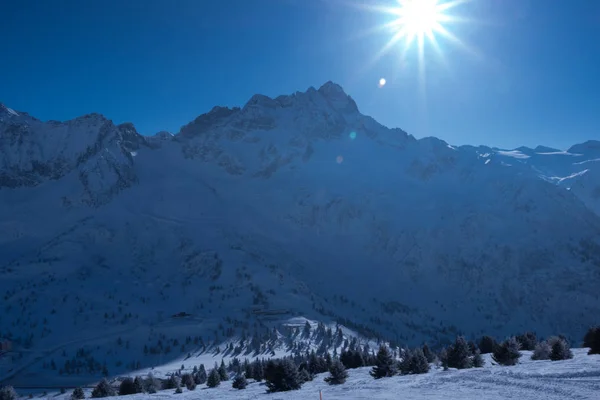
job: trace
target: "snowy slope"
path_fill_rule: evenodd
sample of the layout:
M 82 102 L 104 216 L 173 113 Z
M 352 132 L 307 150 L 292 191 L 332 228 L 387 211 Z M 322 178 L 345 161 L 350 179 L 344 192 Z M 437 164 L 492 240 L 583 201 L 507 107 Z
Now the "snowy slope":
M 173 345 L 159 357 L 143 354 L 144 345 L 155 346 L 160 337 L 182 341 L 188 336 L 200 336 L 216 346 L 232 335 L 261 333 L 278 321 L 297 316 L 340 323 L 363 334 L 376 334 L 403 343 L 442 342 L 461 332 L 470 336 L 486 333 L 501 336 L 531 329 L 543 335 L 561 333 L 578 339 L 600 312 L 600 218 L 592 200 L 599 181 L 592 174 L 584 187 L 567 189 L 540 169 L 526 162 L 532 158 L 574 161 L 576 156 L 531 153 L 524 149 L 510 152 L 480 147 L 453 147 L 436 138 L 416 139 L 399 129 L 389 129 L 359 113 L 356 103 L 337 85 L 329 82 L 320 88 L 273 99 L 256 94 L 242 109 L 217 107 L 186 125 L 172 138 L 163 133 L 151 139 L 140 137 L 130 123 L 117 126 L 99 114 L 61 123 L 40 121 L 21 112 L 0 111 L 0 293 L 3 297 L 0 335 L 11 337 L 24 356 L 15 362 L 19 371 L 59 373 L 42 365 L 54 359 L 60 366 L 83 347 L 115 374 L 139 363 L 144 367 L 178 360 L 194 349 L 192 345 Z M 578 162 L 600 158 L 589 142 Z M 192 315 L 180 320 L 171 316 L 182 311 Z M 257 316 L 256 311 L 276 312 L 272 317 Z M 125 344 L 114 350 L 118 337 Z
M 267 394 L 265 385 L 252 382 L 242 391 L 231 388 L 231 382 L 224 382 L 218 388 L 210 389 L 203 385 L 191 392 L 184 388 L 182 394 L 174 394 L 174 390 L 161 391 L 152 395 L 133 395 L 126 398 L 133 400 L 149 398 L 170 399 L 195 399 L 199 396 L 203 399 L 267 399 L 290 400 L 319 399 L 319 393 L 324 400 L 367 399 L 409 399 L 414 400 L 435 399 L 446 400 L 495 399 L 502 400 L 509 399 L 532 400 L 597 399 L 600 391 L 600 356 L 587 356 L 585 349 L 574 349 L 575 359 L 563 361 L 530 361 L 530 352 L 523 352 L 521 363 L 512 367 L 493 366 L 489 357 L 485 357 L 486 363 L 483 368 L 444 371 L 438 367 L 423 375 L 398 376 L 376 380 L 369 376 L 369 368 L 350 369 L 347 383 L 337 386 L 327 385 L 323 380 L 327 374 L 317 375 L 313 381 L 305 383 L 300 390 L 273 394 Z M 52 394 L 47 397 L 62 400 L 68 398 L 70 392 L 64 395 Z

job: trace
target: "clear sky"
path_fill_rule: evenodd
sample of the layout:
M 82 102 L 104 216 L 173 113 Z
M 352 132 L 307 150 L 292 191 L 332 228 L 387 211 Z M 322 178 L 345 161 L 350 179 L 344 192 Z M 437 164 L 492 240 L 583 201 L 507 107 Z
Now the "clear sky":
M 216 105 L 242 106 L 255 92 L 273 96 L 319 86 L 329 80 L 339 83 L 356 101 L 361 111 L 389 127 L 399 127 L 418 137 L 437 136 L 453 144 L 486 144 L 503 147 L 547 145 L 566 149 L 570 144 L 600 137 L 600 0 L 470 0 L 447 11 L 471 21 L 443 25 L 473 51 L 469 51 L 441 35 L 437 35 L 441 58 L 429 41 L 424 43 L 424 81 L 419 79 L 418 47 L 412 46 L 402 58 L 403 47 L 400 41 L 376 62 L 370 62 L 394 34 L 389 30 L 365 33 L 394 19 L 389 15 L 347 5 L 351 3 L 395 5 L 395 0 L 106 0 L 2 1 L 1 14 L 0 101 L 42 119 L 66 120 L 90 112 L 100 112 L 117 123 L 132 121 L 143 135 L 163 130 L 177 132 L 181 126 Z M 377 86 L 381 76 L 388 81 L 383 88 Z

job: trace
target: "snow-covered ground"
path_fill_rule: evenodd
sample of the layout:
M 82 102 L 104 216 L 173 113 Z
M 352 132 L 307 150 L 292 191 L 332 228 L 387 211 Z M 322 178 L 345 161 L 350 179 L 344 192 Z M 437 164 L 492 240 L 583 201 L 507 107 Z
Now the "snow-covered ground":
M 429 373 L 421 375 L 399 376 L 374 380 L 369 374 L 370 368 L 362 368 L 349 371 L 349 378 L 344 385 L 330 386 L 322 380 L 327 374 L 318 375 L 312 382 L 305 383 L 300 390 L 291 392 L 267 394 L 265 384 L 251 382 L 246 389 L 241 391 L 231 388 L 231 381 L 222 383 L 220 387 L 210 390 L 203 384 L 194 391 L 183 390 L 183 394 L 175 394 L 173 390 L 161 391 L 153 395 L 143 394 L 127 396 L 129 400 L 148 399 L 208 399 L 232 400 L 249 399 L 294 400 L 319 399 L 319 391 L 323 400 L 375 399 L 438 400 L 505 399 L 533 400 L 600 399 L 600 355 L 588 356 L 587 349 L 574 349 L 574 359 L 562 361 L 530 361 L 531 352 L 524 351 L 520 364 L 510 367 L 492 365 L 489 355 L 484 356 L 486 363 L 483 368 L 476 369 L 443 371 L 440 367 L 433 367 Z M 48 398 L 60 400 L 69 400 L 70 391 L 64 395 L 48 394 Z

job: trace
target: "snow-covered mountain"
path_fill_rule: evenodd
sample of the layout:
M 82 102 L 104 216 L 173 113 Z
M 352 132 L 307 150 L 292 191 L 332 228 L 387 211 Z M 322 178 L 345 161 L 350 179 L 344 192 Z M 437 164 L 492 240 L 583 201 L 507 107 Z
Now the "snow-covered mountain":
M 186 125 L 175 135 L 163 132 L 149 139 L 138 134 L 132 124 L 116 125 L 97 113 L 65 122 L 42 121 L 0 105 L 0 293 L 3 299 L 0 320 L 0 336 L 9 336 L 18 347 L 44 353 L 41 359 L 68 357 L 83 345 L 109 358 L 116 336 L 132 339 L 121 368 L 135 359 L 145 363 L 144 344 L 153 345 L 160 332 L 177 338 L 201 334 L 215 343 L 233 332 L 255 332 L 270 324 L 265 318 L 283 320 L 295 316 L 338 322 L 362 332 L 371 332 L 408 344 L 444 340 L 458 333 L 503 335 L 533 329 L 539 334 L 562 333 L 579 338 L 600 313 L 600 150 L 597 142 L 587 142 L 562 152 L 547 148 L 506 150 L 468 146 L 455 147 L 435 138 L 417 139 L 399 129 L 389 129 L 359 112 L 356 103 L 337 85 L 328 81 L 323 87 L 276 98 L 254 95 L 243 108 L 217 107 Z M 191 314 L 191 318 L 171 318 L 180 311 Z

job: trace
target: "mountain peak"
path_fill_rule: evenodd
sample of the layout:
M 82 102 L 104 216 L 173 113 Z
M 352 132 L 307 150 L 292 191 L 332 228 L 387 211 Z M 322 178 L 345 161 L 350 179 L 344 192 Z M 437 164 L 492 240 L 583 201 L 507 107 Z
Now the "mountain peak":
M 15 116 L 19 116 L 19 113 L 18 113 L 14 110 L 6 106 L 4 103 L 0 102 L 0 116 L 2 115 Z
M 319 88 L 318 92 L 330 102 L 336 109 L 350 113 L 356 113 L 359 111 L 357 106 L 355 102 L 349 95 L 345 93 L 344 89 L 338 84 L 331 81 L 328 81 Z

